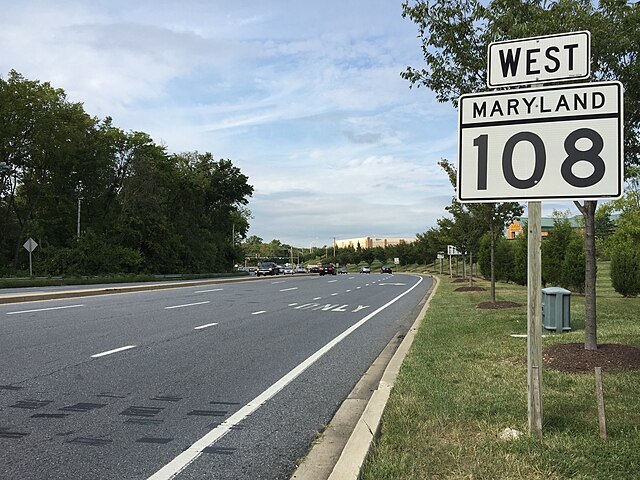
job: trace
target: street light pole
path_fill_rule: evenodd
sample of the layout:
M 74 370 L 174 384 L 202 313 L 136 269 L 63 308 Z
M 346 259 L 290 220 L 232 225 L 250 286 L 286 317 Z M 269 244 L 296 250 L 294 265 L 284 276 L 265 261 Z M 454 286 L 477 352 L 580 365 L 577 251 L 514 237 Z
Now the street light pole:
M 77 210 L 77 238 L 81 237 L 80 236 L 81 213 L 81 203 L 82 197 L 78 195 Z

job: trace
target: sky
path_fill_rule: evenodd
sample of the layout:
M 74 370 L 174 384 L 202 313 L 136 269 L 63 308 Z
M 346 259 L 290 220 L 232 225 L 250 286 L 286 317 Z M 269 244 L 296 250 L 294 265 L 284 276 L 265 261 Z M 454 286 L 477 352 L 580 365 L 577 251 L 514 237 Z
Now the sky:
M 47 81 L 66 92 L 69 100 L 83 103 L 86 113 L 101 118 L 112 116 L 114 125 L 126 131 L 144 131 L 170 152 L 210 152 L 217 158 L 229 158 L 248 178 L 255 191 L 248 204 L 251 214 L 249 234 L 300 247 L 331 245 L 334 238 L 375 237 L 410 237 L 434 227 L 455 193 L 437 162 L 443 158 L 456 162 L 458 113 L 450 104 L 437 103 L 434 93 L 424 88 L 413 88 L 399 75 L 407 66 L 422 67 L 423 63 L 416 25 L 402 17 L 401 0 L 327 0 L 320 2 L 273 0 L 236 2 L 217 0 L 147 1 L 94 0 L 18 1 L 0 0 L 3 14 L 0 18 L 0 76 L 14 69 L 29 80 Z M 553 209 L 571 210 L 571 203 L 544 203 L 542 215 L 550 215 Z

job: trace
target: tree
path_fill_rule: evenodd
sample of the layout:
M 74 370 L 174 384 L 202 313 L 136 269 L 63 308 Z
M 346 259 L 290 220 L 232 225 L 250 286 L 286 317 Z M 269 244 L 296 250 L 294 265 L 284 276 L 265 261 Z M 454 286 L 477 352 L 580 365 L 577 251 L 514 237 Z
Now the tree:
M 542 273 L 543 283 L 557 286 L 561 284 L 562 273 L 562 268 L 569 245 L 576 234 L 573 230 L 566 214 L 556 211 L 554 214 L 554 223 L 553 228 L 550 232 L 548 237 L 544 238 L 542 245 Z
M 22 244 L 27 236 L 36 237 L 41 246 L 68 242 L 75 238 L 75 213 L 80 184 L 93 185 L 100 163 L 94 154 L 97 122 L 85 113 L 82 104 L 69 102 L 63 90 L 54 88 L 48 83 L 27 80 L 17 72 L 11 71 L 6 81 L 0 77 L 0 159 L 2 166 L 0 201 L 0 222 L 3 232 L 0 237 L 5 255 L 4 260 L 10 260 L 16 269 L 22 249 Z
M 611 277 L 612 285 L 615 291 L 626 297 L 636 296 L 640 291 L 640 249 L 638 249 L 637 244 L 624 245 L 625 248 L 618 249 L 613 253 L 611 263 Z
M 619 79 L 625 86 L 625 161 L 627 165 L 637 165 L 640 161 L 640 71 L 637 50 L 640 43 L 640 3 L 620 0 L 603 0 L 597 3 L 583 0 L 530 0 L 523 2 L 516 0 L 493 0 L 485 6 L 478 0 L 463 2 L 452 0 L 404 0 L 403 15 L 417 24 L 426 67 L 420 68 L 409 67 L 400 75 L 413 85 L 427 87 L 435 92 L 438 100 L 456 105 L 459 95 L 484 90 L 486 75 L 486 51 L 490 42 L 552 34 L 569 31 L 590 30 L 592 35 L 592 78 L 596 80 Z M 575 202 L 585 219 L 585 249 L 586 261 L 585 284 L 585 349 L 597 349 L 595 294 L 595 233 L 594 219 L 597 201 Z
M 507 202 L 505 203 L 488 203 L 468 204 L 464 207 L 470 214 L 469 223 L 466 227 L 467 230 L 464 235 L 468 237 L 467 241 L 473 244 L 478 244 L 480 240 L 480 236 L 485 232 L 489 232 L 490 250 L 490 278 L 491 286 L 490 291 L 492 303 L 496 303 L 496 276 L 495 261 L 496 247 L 498 239 L 502 237 L 504 228 L 522 215 L 523 209 L 520 204 L 513 202 Z M 457 174 L 455 168 L 447 160 L 443 159 L 438 163 L 447 173 L 454 188 L 457 184 L 456 180 Z M 454 210 L 464 210 L 459 202 Z M 457 204 L 454 199 L 454 206 Z
M 40 244 L 39 273 L 80 274 L 134 272 L 209 272 L 230 270 L 243 255 L 237 244 L 248 232 L 250 213 L 246 206 L 253 190 L 246 176 L 227 159 L 215 160 L 210 153 L 193 152 L 169 156 L 165 147 L 157 144 L 145 132 L 125 132 L 113 126 L 109 116 L 101 121 L 86 114 L 81 103 L 69 103 L 63 90 L 54 88 L 48 83 L 27 80 L 13 70 L 6 79 L 0 78 L 0 267 L 4 273 L 16 273 L 25 257 L 22 245 L 27 236 L 32 236 Z M 82 220 L 78 223 L 81 202 Z

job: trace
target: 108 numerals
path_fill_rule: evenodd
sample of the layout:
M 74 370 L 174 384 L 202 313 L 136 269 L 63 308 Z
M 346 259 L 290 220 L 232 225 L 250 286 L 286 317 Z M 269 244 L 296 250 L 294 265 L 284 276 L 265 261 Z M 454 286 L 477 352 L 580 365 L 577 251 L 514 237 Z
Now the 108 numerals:
M 589 187 L 594 185 L 602 179 L 605 173 L 605 163 L 600 156 L 604 143 L 599 133 L 589 128 L 582 128 L 569 133 L 564 142 L 564 150 L 567 155 L 561 166 L 561 174 L 565 181 L 575 187 Z M 542 178 L 546 167 L 546 150 L 543 140 L 533 132 L 519 132 L 509 138 L 505 144 L 502 154 L 502 169 L 505 180 L 513 187 L 519 189 L 527 189 L 537 185 Z M 515 175 L 513 165 L 513 156 L 515 148 L 521 142 L 528 142 L 534 147 L 535 161 L 533 172 L 530 177 L 522 179 Z M 473 139 L 473 145 L 478 148 L 478 179 L 477 186 L 478 190 L 486 190 L 488 173 L 487 169 L 488 161 L 488 134 L 483 134 Z M 594 171 L 587 177 L 579 177 L 573 174 L 572 169 L 574 165 L 582 160 L 592 164 Z M 576 145 L 579 140 L 584 138 L 591 141 L 591 147 L 586 150 L 579 150 Z

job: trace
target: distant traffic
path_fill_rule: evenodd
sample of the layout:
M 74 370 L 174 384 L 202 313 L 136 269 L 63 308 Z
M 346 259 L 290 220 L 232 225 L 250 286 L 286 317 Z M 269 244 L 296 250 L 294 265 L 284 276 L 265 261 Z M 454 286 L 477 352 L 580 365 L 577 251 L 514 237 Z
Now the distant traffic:
M 238 271 L 242 271 L 259 276 L 270 276 L 281 275 L 306 274 L 333 275 L 354 273 L 371 274 L 371 267 L 367 265 L 357 266 L 358 270 L 350 271 L 348 267 L 336 265 L 330 262 L 326 263 L 319 262 L 315 264 L 304 265 L 300 264 L 297 265 L 289 263 L 282 265 L 272 261 L 261 262 L 256 266 L 252 266 L 238 267 Z M 392 266 L 384 265 L 380 269 L 380 273 L 392 274 Z

